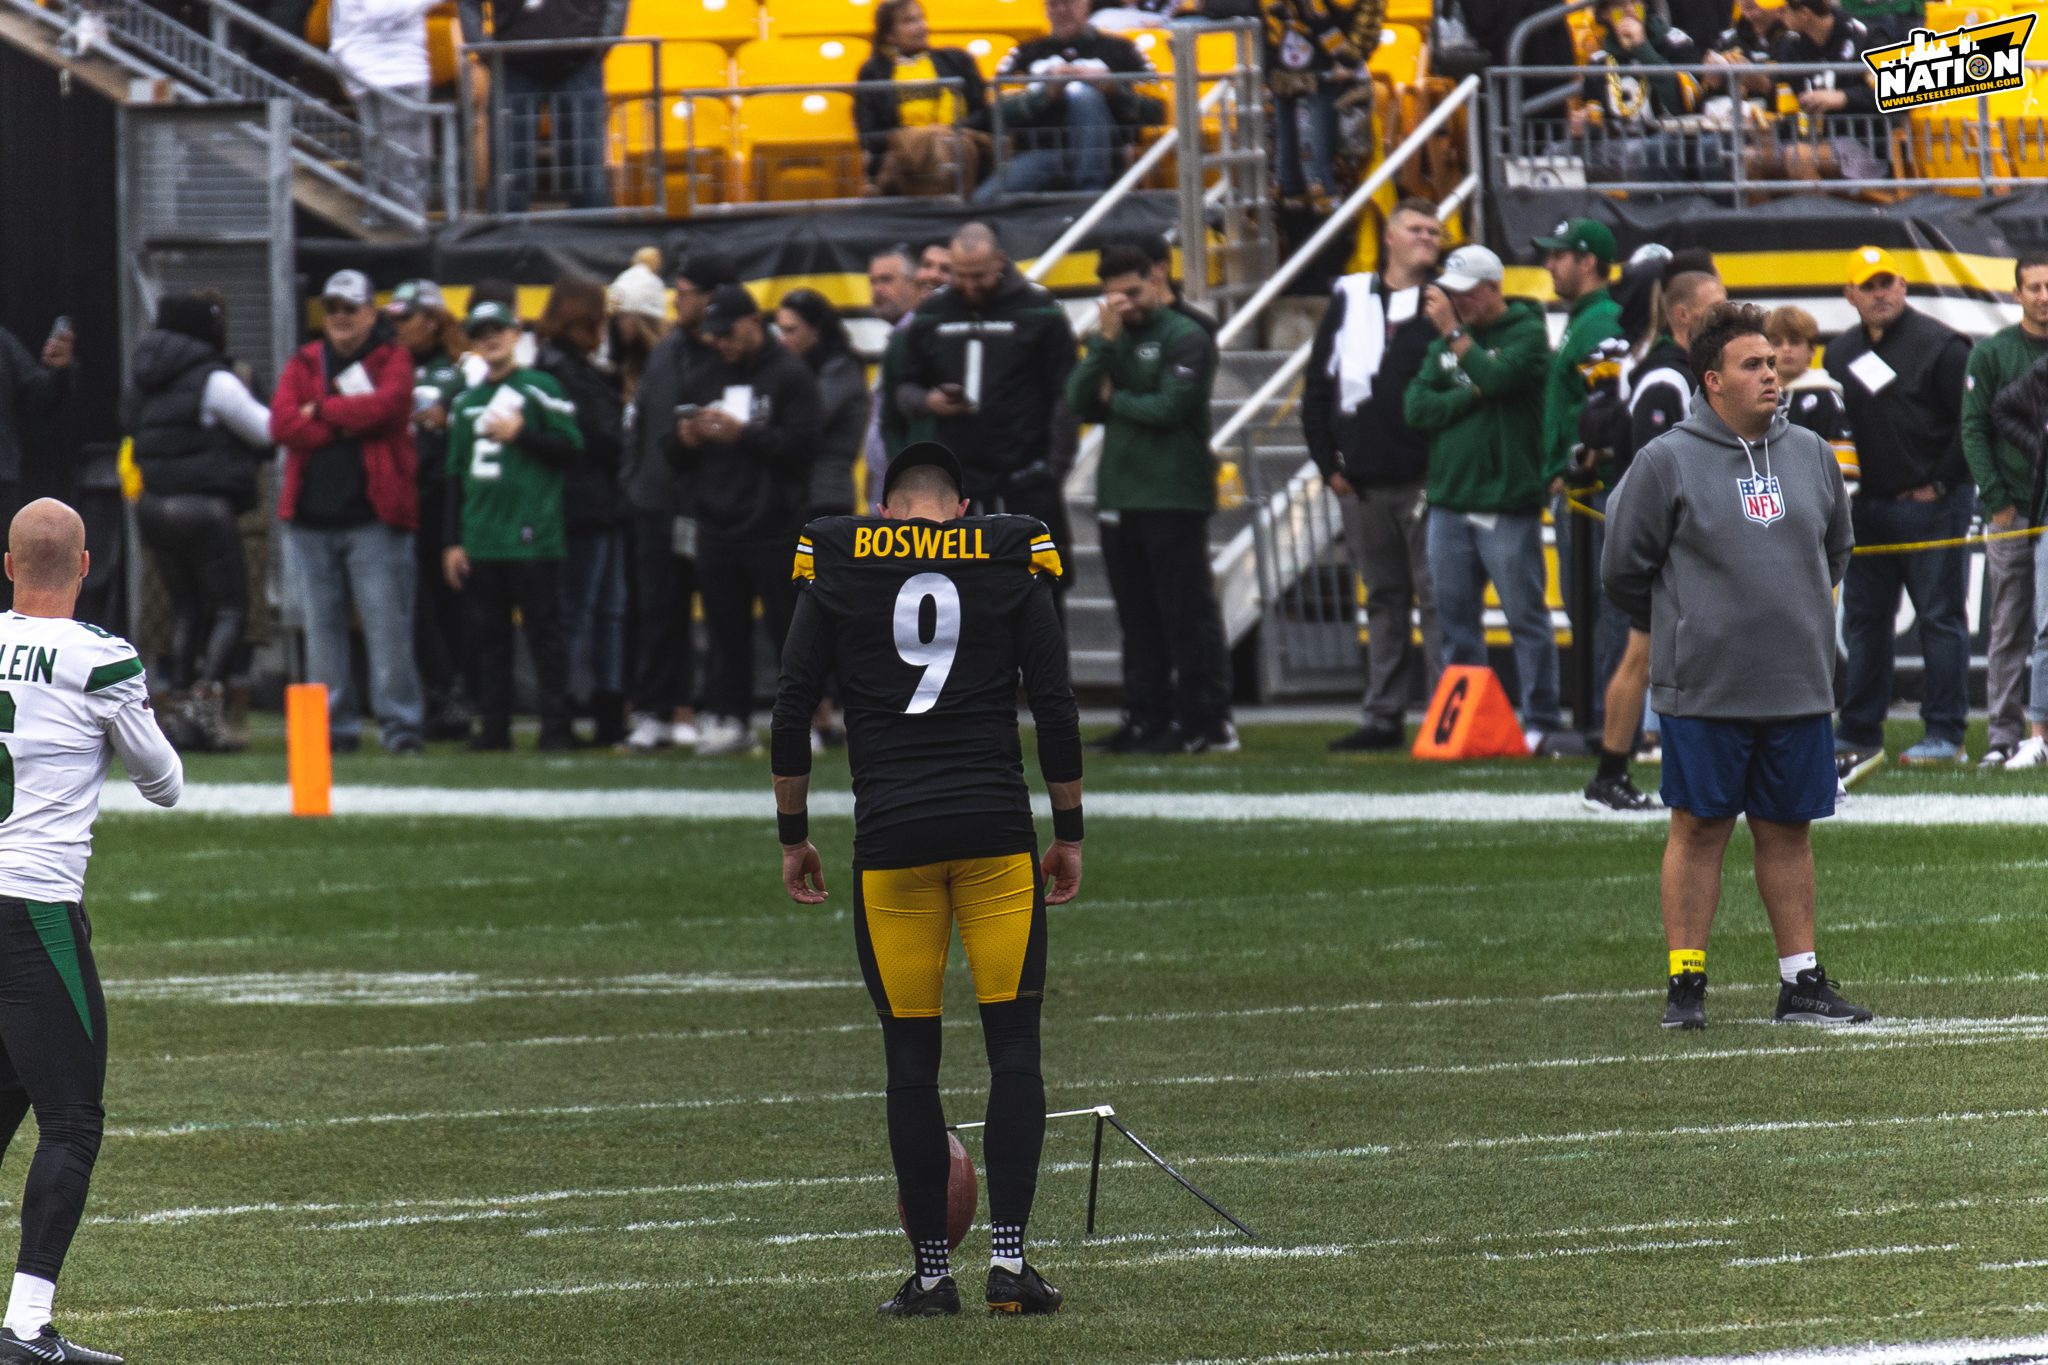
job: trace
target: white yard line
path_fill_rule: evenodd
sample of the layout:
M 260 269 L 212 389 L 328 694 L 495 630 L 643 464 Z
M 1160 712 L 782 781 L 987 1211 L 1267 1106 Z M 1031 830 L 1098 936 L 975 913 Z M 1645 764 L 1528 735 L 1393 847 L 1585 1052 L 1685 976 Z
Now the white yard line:
M 611 997 L 656 997 L 814 990 L 852 990 L 861 984 L 853 978 L 796 978 L 708 973 L 655 973 L 609 977 L 499 977 L 470 972 L 365 972 L 316 970 L 300 972 L 260 972 L 139 977 L 111 976 L 103 981 L 109 1000 L 199 1003 L 204 1005 L 425 1006 L 468 1004 L 504 999 L 535 1000 Z
M 1369 793 L 1330 791 L 1263 793 L 1090 791 L 1088 807 L 1097 818 L 1236 823 L 1592 824 L 1615 827 L 1630 818 L 1587 812 L 1575 790 L 1538 793 L 1479 792 Z M 638 818 L 698 821 L 770 821 L 773 798 L 765 783 L 751 790 L 691 790 L 668 788 L 567 789 L 337 786 L 332 805 L 338 816 L 362 815 L 515 819 L 543 821 Z M 1893 796 L 1859 795 L 1835 818 L 1845 825 L 2048 825 L 2048 804 L 2035 795 L 1918 794 Z M 244 816 L 288 816 L 289 796 L 285 784 L 207 783 L 189 785 L 175 810 L 161 813 L 123 782 L 110 782 L 102 798 L 103 810 L 120 814 Z M 851 794 L 841 791 L 812 792 L 809 808 L 819 816 L 848 816 L 852 809 Z M 1050 810 L 1042 796 L 1034 801 L 1042 817 Z M 1638 823 L 1655 823 L 1662 816 L 1634 817 Z
M 1997 1045 L 2039 1039 L 2040 1030 L 2020 1029 L 2005 1033 L 1971 1030 L 1957 1036 L 1935 1033 L 1902 1037 L 1844 1038 L 1837 1035 L 1812 1044 L 1521 1060 L 1479 1064 L 1422 1064 L 1398 1067 L 1301 1069 L 1266 1073 L 1120 1077 L 1060 1083 L 1055 1091 L 1097 1095 L 1135 1088 L 1190 1087 L 1401 1078 L 1483 1076 L 1611 1066 L 1644 1065 L 1663 1067 L 1684 1063 L 1949 1047 Z M 171 1138 L 223 1132 L 299 1132 L 359 1126 L 587 1117 L 609 1114 L 685 1113 L 749 1107 L 864 1102 L 880 1098 L 880 1091 L 853 1090 L 802 1094 L 747 1095 L 668 1100 L 466 1110 L 436 1110 L 277 1119 L 237 1119 L 109 1128 L 109 1135 L 130 1138 Z M 2048 1109 L 1876 1120 L 1788 1121 L 1650 1130 L 1613 1130 L 1575 1134 L 1527 1135 L 1453 1140 L 1439 1145 L 1443 1150 L 1480 1149 L 1546 1144 L 1580 1144 L 1637 1138 L 1803 1131 L 1877 1125 L 2048 1115 Z M 984 1087 L 948 1087 L 943 1095 L 973 1097 L 985 1093 Z
M 1726 1264 L 1732 1268 L 1753 1268 L 1835 1261 L 1841 1260 L 1949 1253 L 1960 1249 L 1960 1243 L 1945 1243 L 1936 1245 L 1899 1245 L 1847 1249 L 1828 1252 L 1803 1252 L 1764 1256 L 1730 1258 Z
M 1967 1365 L 1971 1361 L 2003 1360 L 2010 1361 L 2048 1355 L 2048 1334 L 2006 1339 L 1967 1339 L 1882 1346 L 1850 1346 L 1769 1352 L 1760 1354 L 1710 1357 L 1688 1356 L 1640 1362 L 1636 1365 Z M 2040 1305 L 2029 1305 L 2013 1311 L 2027 1313 L 2042 1311 Z

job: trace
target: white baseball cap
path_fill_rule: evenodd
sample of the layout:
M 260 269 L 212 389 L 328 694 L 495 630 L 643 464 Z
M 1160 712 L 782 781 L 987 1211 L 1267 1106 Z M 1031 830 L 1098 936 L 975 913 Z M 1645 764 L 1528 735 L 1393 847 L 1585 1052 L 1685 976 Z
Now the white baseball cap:
M 1500 284 L 1504 278 L 1504 267 L 1500 258 L 1488 248 L 1474 244 L 1458 248 L 1445 259 L 1443 271 L 1435 283 L 1449 293 L 1464 293 L 1483 283 Z
M 373 298 L 372 286 L 367 276 L 359 271 L 350 269 L 337 272 L 328 279 L 322 290 L 321 299 L 332 299 L 362 307 L 370 305 Z

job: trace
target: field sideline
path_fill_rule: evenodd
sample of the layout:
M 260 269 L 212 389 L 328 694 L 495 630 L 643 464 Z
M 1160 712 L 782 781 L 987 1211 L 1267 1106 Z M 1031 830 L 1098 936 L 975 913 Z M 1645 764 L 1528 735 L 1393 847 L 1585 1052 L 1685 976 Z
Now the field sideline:
M 761 762 L 516 756 L 337 759 L 342 819 L 303 823 L 262 813 L 282 792 L 279 746 L 192 763 L 194 814 L 108 814 L 88 894 L 111 1017 L 110 1139 L 59 1302 L 59 1325 L 145 1360 L 750 1361 L 1642 1361 L 1922 1342 L 1853 1356 L 1858 1365 L 2048 1356 L 2048 1104 L 2038 1059 L 2048 1030 L 2038 926 L 2048 867 L 2033 829 L 2048 776 L 1880 773 L 1820 836 L 1823 960 L 1882 1020 L 1844 1035 L 1770 1026 L 1772 947 L 1748 879 L 1730 875 L 1712 956 L 1709 1032 L 1677 1039 L 1655 1028 L 1663 969 L 1655 913 L 1657 822 L 1549 820 L 1585 765 L 1325 760 L 1331 726 L 1252 728 L 1244 755 L 1091 765 L 1087 880 L 1079 903 L 1053 911 L 1045 1068 L 1053 1108 L 1106 1104 L 1260 1233 L 1249 1244 L 1117 1141 L 1107 1148 L 1100 1236 L 1084 1236 L 1089 1122 L 1053 1124 L 1030 1253 L 1071 1298 L 1058 1320 L 878 1323 L 871 1312 L 905 1271 L 881 1126 L 879 1048 L 846 923 L 843 763 L 820 764 L 816 829 L 834 899 L 813 912 L 780 896 Z M 951 1118 L 977 1118 L 983 1073 L 966 974 L 955 960 L 945 1088 Z M 978 1227 L 955 1260 L 974 1298 L 987 1237 Z M 26 1142 L 16 1142 L 0 1190 L 18 1191 Z

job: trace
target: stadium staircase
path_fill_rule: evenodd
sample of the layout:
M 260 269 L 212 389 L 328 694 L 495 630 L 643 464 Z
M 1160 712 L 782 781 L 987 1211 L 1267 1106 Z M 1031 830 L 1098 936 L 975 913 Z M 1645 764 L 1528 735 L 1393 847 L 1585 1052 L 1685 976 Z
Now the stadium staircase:
M 1213 453 L 1218 460 L 1222 507 L 1211 522 L 1211 560 L 1229 643 L 1234 650 L 1257 631 L 1257 664 L 1262 697 L 1356 686 L 1356 609 L 1342 558 L 1338 511 L 1308 453 L 1296 406 L 1310 343 L 1285 352 L 1249 346 L 1272 304 L 1357 220 L 1412 159 L 1422 156 L 1462 113 L 1468 138 L 1476 138 L 1478 78 L 1467 78 L 1413 128 L 1320 228 L 1230 313 L 1218 338 L 1222 351 L 1214 399 Z M 1083 687 L 1112 687 L 1120 683 L 1120 635 L 1102 563 L 1093 493 L 1099 436 L 1090 436 L 1067 486 L 1071 536 L 1068 624 L 1074 682 Z M 1440 218 L 1464 214 L 1466 235 L 1477 241 L 1480 177 L 1470 174 L 1439 206 Z
M 367 240 L 414 240 L 429 224 L 423 210 L 396 202 L 371 184 L 364 160 L 366 132 L 351 103 L 317 93 L 321 87 L 341 88 L 341 69 L 327 53 L 228 0 L 184 0 L 190 25 L 141 0 L 0 0 L 0 39 L 71 73 L 119 105 L 245 106 L 250 114 L 252 174 L 261 162 L 257 139 L 269 137 L 267 106 L 282 105 L 289 134 L 291 194 L 296 205 L 340 229 Z M 458 128 L 452 107 L 423 105 L 440 148 L 454 147 Z M 261 50 L 272 65 L 295 63 L 308 77 L 304 88 L 281 78 L 249 55 Z M 444 203 L 454 199 L 456 160 L 442 155 L 435 161 L 442 169 Z

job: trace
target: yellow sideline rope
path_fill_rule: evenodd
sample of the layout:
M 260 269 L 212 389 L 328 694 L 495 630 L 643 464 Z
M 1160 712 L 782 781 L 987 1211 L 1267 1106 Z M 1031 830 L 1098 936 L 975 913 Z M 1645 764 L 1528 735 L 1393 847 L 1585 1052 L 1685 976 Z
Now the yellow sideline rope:
M 1981 535 L 1929 541 L 1861 546 L 1852 549 L 1852 555 L 1893 555 L 1963 547 L 1997 541 L 2038 537 L 2048 532 L 2048 524 L 2040 526 L 1985 533 Z M 1575 514 L 1597 521 L 1606 521 L 1605 513 L 1580 500 L 1581 495 L 1592 496 L 1585 490 L 1567 490 L 1564 500 Z

